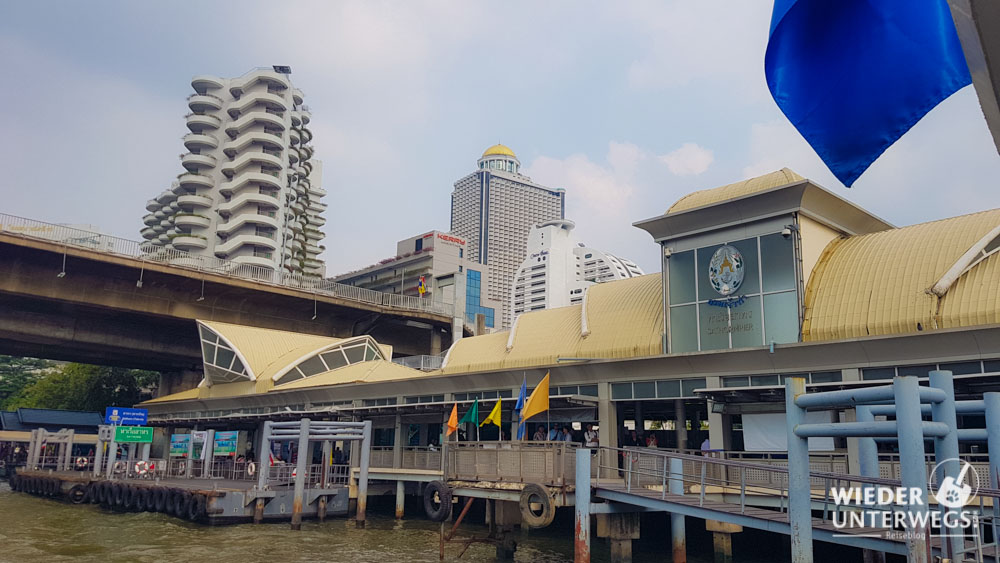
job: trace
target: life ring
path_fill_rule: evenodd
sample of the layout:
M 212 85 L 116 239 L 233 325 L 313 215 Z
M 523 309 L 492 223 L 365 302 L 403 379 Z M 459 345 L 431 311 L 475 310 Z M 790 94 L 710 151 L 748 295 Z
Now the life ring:
M 126 470 L 127 466 L 127 462 L 121 460 L 114 462 L 113 468 L 113 472 L 118 474 L 122 473 Z
M 89 461 L 87 457 L 82 456 L 75 459 L 75 465 L 76 469 L 81 470 L 85 470 L 89 464 Z
M 254 462 L 249 462 L 246 467 L 246 471 L 248 476 L 252 476 L 254 475 L 256 470 L 256 466 Z
M 145 477 L 149 470 L 149 463 L 143 460 L 139 460 L 134 465 L 134 470 L 137 475 L 141 477 Z
M 436 480 L 431 482 L 425 487 L 423 495 L 424 505 L 425 511 L 429 519 L 436 522 L 442 522 L 447 519 L 452 510 L 452 491 L 445 483 Z
M 521 492 L 519 500 L 519 506 L 523 523 L 532 528 L 540 528 L 545 527 L 552 523 L 554 518 L 555 510 L 546 488 L 538 484 L 530 483 L 525 485 Z M 539 505 L 540 509 L 536 512 L 533 505 Z

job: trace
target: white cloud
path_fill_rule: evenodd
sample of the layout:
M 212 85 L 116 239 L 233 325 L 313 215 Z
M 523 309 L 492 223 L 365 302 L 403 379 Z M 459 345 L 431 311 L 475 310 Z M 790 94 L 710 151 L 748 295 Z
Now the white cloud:
M 677 149 L 665 155 L 660 156 L 659 159 L 667 165 L 671 173 L 679 176 L 694 175 L 698 175 L 704 173 L 709 167 L 714 159 L 713 152 L 694 143 L 687 142 Z

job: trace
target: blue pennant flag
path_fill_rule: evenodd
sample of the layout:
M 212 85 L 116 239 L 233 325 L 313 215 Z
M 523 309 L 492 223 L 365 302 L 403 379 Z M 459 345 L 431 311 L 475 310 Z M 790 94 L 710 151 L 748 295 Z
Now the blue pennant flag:
M 520 388 L 518 399 L 514 408 L 519 413 L 518 416 L 520 416 L 520 411 L 522 411 L 525 405 L 527 392 L 526 391 L 526 377 L 525 377 Z M 517 431 L 516 439 L 521 440 L 524 438 L 525 429 L 525 425 L 522 420 L 519 424 Z
M 848 187 L 890 146 L 939 103 L 972 81 L 946 0 L 775 0 L 765 58 L 765 77 L 776 104 L 834 174 Z

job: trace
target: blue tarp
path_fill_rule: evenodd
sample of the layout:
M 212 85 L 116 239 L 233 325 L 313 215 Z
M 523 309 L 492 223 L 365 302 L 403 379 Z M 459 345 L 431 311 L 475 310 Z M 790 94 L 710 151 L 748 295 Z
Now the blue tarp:
M 777 105 L 840 181 L 850 185 L 890 146 L 942 100 L 972 82 L 946 0 L 775 0 L 765 58 L 765 78 Z

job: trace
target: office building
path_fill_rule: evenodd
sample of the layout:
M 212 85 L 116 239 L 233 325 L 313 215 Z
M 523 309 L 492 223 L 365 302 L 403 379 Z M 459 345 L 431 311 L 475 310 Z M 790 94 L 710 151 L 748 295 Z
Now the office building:
M 568 220 L 555 220 L 539 224 L 532 228 L 528 237 L 528 254 L 516 272 L 510 306 L 512 319 L 516 320 L 521 313 L 576 304 L 582 301 L 588 285 L 643 275 L 642 270 L 633 262 L 587 246 L 577 240 L 573 233 L 575 224 Z
M 142 235 L 148 242 L 146 248 L 153 251 L 161 247 L 268 269 L 312 276 L 325 274 L 321 259 L 325 203 L 320 202 L 325 193 L 321 186 L 322 164 L 313 158 L 310 112 L 303 104 L 303 92 L 291 84 L 288 67 L 257 68 L 237 78 L 230 79 L 196 75 L 191 84 L 195 92 L 187 98 L 190 111 L 185 118 L 189 133 L 182 137 L 186 152 L 180 155 L 183 170 L 170 187 L 148 202 Z
M 464 311 L 463 322 L 474 326 L 477 314 L 483 314 L 487 330 L 495 328 L 498 314 L 503 308 L 500 303 L 490 299 L 481 293 L 484 281 L 488 279 L 488 273 L 483 266 L 468 257 L 466 239 L 440 231 L 431 231 L 398 242 L 395 256 L 386 258 L 373 265 L 351 272 L 333 277 L 331 281 L 386 293 L 393 293 L 455 305 L 456 314 Z M 420 293 L 421 281 L 425 292 Z
M 527 254 L 527 237 L 532 226 L 545 221 L 565 218 L 565 192 L 560 188 L 551 188 L 534 183 L 520 172 L 520 163 L 513 151 L 504 145 L 498 144 L 487 149 L 477 163 L 477 170 L 456 181 L 452 195 L 451 233 L 468 240 L 469 258 L 487 267 L 489 281 L 483 285 L 485 297 L 503 304 L 499 327 L 508 327 L 511 321 L 509 304 L 515 273 Z

